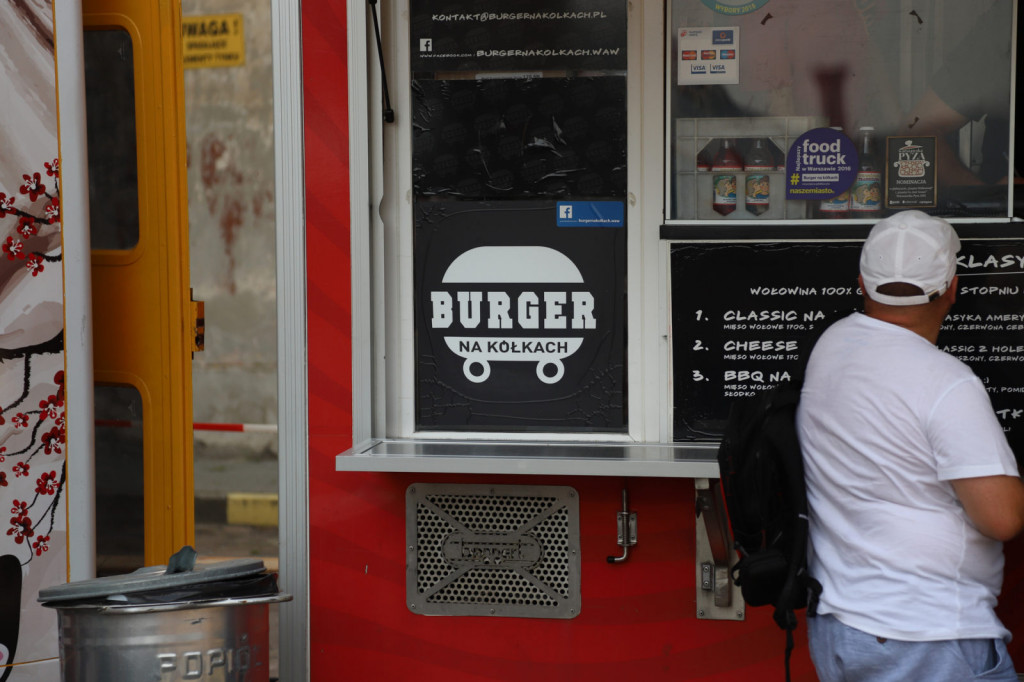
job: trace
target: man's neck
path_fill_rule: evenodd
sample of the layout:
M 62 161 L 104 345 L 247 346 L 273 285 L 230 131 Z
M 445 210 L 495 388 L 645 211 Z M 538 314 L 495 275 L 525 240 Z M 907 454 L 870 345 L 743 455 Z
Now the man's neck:
M 937 323 L 929 316 L 908 314 L 904 311 L 894 312 L 893 307 L 887 306 L 876 307 L 872 306 L 865 306 L 865 314 L 875 319 L 901 327 L 917 334 L 936 345 L 942 322 L 941 318 Z

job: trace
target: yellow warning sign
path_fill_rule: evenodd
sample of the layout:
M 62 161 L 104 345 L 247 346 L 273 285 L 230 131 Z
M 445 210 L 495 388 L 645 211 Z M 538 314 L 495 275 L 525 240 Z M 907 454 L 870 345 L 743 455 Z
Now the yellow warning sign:
M 242 14 L 224 14 L 182 17 L 183 59 L 185 68 L 201 68 L 239 66 L 245 64 L 244 21 Z

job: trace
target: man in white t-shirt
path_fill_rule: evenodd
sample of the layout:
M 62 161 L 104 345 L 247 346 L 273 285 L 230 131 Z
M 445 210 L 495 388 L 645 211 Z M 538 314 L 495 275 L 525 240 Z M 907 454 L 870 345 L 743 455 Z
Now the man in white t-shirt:
M 810 357 L 797 418 L 805 465 L 810 515 L 809 571 L 823 586 L 817 617 L 808 619 L 811 654 L 821 680 L 956 681 L 979 679 L 1018 681 L 1004 643 L 1011 636 L 994 612 L 1003 574 L 1002 544 L 1024 528 L 1024 483 L 981 380 L 965 364 L 935 347 L 939 330 L 956 297 L 958 238 L 950 223 L 914 210 L 886 218 L 873 227 L 861 251 L 860 280 L 865 309 L 834 324 L 821 336 Z

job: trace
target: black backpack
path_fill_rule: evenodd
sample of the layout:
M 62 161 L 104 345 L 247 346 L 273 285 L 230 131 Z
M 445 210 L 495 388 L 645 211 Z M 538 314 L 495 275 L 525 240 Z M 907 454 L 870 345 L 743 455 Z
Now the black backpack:
M 814 617 L 821 586 L 807 571 L 808 512 L 802 455 L 796 430 L 796 411 L 803 381 L 802 367 L 795 378 L 751 397 L 736 400 L 732 403 L 718 453 L 721 482 L 735 546 L 740 558 L 732 570 L 733 579 L 740 588 L 745 602 L 753 607 L 770 605 L 774 607 L 773 619 L 786 633 L 785 669 L 787 682 L 790 678 L 790 659 L 793 646 L 793 632 L 797 626 L 796 611 L 806 608 L 808 617 Z M 824 329 L 826 324 L 814 335 L 811 346 Z M 804 364 L 811 353 L 809 349 L 804 354 Z

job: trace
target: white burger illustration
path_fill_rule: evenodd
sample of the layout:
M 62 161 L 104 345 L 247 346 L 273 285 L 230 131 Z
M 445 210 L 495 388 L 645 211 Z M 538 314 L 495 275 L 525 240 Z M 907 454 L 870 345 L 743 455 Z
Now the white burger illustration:
M 565 371 L 562 360 L 576 352 L 582 344 L 583 336 L 564 336 L 565 331 L 595 329 L 594 296 L 590 291 L 572 290 L 563 285 L 584 285 L 581 273 L 570 259 L 555 249 L 539 246 L 487 246 L 470 249 L 456 258 L 447 269 L 442 279 L 443 290 L 431 291 L 431 328 L 450 329 L 454 325 L 464 330 L 464 335 L 444 336 L 445 343 L 452 352 L 465 359 L 462 370 L 468 380 L 478 383 L 486 381 L 491 373 L 490 362 L 536 362 L 536 376 L 546 384 L 558 383 Z M 533 334 L 523 336 L 502 334 L 501 330 L 524 330 Z M 498 330 L 498 335 L 477 335 L 469 330 Z M 515 289 L 515 293 L 491 288 L 503 284 Z

